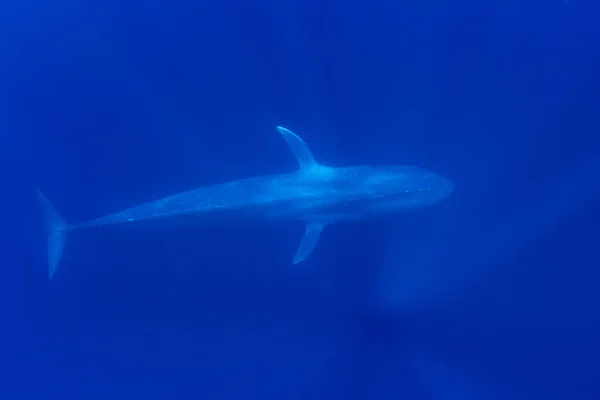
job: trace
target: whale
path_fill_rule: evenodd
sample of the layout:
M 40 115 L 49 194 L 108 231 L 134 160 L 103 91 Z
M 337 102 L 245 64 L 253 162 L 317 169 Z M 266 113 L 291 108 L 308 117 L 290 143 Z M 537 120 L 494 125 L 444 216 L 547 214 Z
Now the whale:
M 236 218 L 256 220 L 302 222 L 305 226 L 305 232 L 292 259 L 292 264 L 300 264 L 312 253 L 326 227 L 340 221 L 352 221 L 369 220 L 393 213 L 434 205 L 449 196 L 455 187 L 452 181 L 438 174 L 416 166 L 388 166 L 366 165 L 338 167 L 325 165 L 317 161 L 306 142 L 290 130 L 281 126 L 276 127 L 298 162 L 298 168 L 290 173 L 251 177 L 197 188 L 133 206 L 110 214 L 78 223 L 68 224 L 40 190 L 36 188 L 36 195 L 43 211 L 47 235 L 47 247 L 48 277 L 53 280 L 63 254 L 67 236 L 78 230 L 176 217 L 225 220 Z

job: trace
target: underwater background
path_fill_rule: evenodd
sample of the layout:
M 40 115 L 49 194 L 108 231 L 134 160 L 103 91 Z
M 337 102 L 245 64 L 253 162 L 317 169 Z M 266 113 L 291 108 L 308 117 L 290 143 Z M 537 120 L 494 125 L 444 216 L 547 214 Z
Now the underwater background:
M 3 2 L 0 8 L 0 222 L 0 322 L 0 399 L 600 399 L 600 254 L 598 246 L 600 226 L 600 5 L 591 0 L 509 1 L 353 1 L 327 0 L 187 2 L 112 0 L 100 2 L 23 0 Z M 328 227 L 311 257 L 301 265 L 290 264 L 305 227 L 295 223 L 156 223 L 79 231 L 69 236 L 59 270 L 52 281 L 47 278 L 46 233 L 34 190 L 39 187 L 68 222 L 79 222 L 197 187 L 253 176 L 295 171 L 296 161 L 275 128 L 281 124 L 304 138 L 319 161 L 326 165 L 387 164 L 416 165 L 449 177 L 456 185 L 453 195 L 435 207 L 360 223 L 340 223 Z

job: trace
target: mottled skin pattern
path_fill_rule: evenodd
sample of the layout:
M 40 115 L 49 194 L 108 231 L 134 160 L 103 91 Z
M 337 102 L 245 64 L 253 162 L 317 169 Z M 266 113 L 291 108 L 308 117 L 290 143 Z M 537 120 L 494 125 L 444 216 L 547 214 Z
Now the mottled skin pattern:
M 225 216 L 267 219 L 312 221 L 330 223 L 340 219 L 366 219 L 394 210 L 427 206 L 443 198 L 453 187 L 447 180 L 420 168 L 412 167 L 374 167 L 364 166 L 340 168 L 318 166 L 311 170 L 301 170 L 292 174 L 264 176 L 229 182 L 192 190 L 140 205 L 90 221 L 71 226 L 71 229 L 123 223 L 183 215 L 199 215 L 218 212 Z

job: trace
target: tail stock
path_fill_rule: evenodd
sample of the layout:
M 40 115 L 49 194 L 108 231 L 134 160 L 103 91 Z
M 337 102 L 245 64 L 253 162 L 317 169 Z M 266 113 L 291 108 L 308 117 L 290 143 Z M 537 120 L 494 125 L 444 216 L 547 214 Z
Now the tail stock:
M 48 234 L 48 275 L 51 280 L 57 268 L 62 255 L 65 243 L 68 226 L 62 218 L 55 210 L 48 200 L 39 189 L 36 189 L 36 193 L 39 202 L 43 210 L 46 227 Z

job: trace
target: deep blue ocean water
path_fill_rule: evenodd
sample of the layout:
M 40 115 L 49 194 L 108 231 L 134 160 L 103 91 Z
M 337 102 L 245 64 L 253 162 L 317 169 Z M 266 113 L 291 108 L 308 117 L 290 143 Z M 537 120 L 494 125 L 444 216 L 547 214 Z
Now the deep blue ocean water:
M 596 399 L 600 398 L 600 282 L 598 242 L 600 231 L 600 6 L 591 0 L 513 1 L 241 1 L 209 2 L 123 1 L 54 3 L 38 1 L 6 2 L 0 6 L 0 222 L 0 311 L 0 399 Z M 327 228 L 315 252 L 303 265 L 290 264 L 305 227 L 292 223 L 159 223 L 81 231 L 69 236 L 59 271 L 51 282 L 47 278 L 46 235 L 34 188 L 41 188 L 67 222 L 79 222 L 191 188 L 252 176 L 294 171 L 297 162 L 275 129 L 276 125 L 287 126 L 305 139 L 320 162 L 331 165 L 376 164 L 418 165 L 452 178 L 457 188 L 450 198 L 432 208 L 361 223 L 341 223 Z

